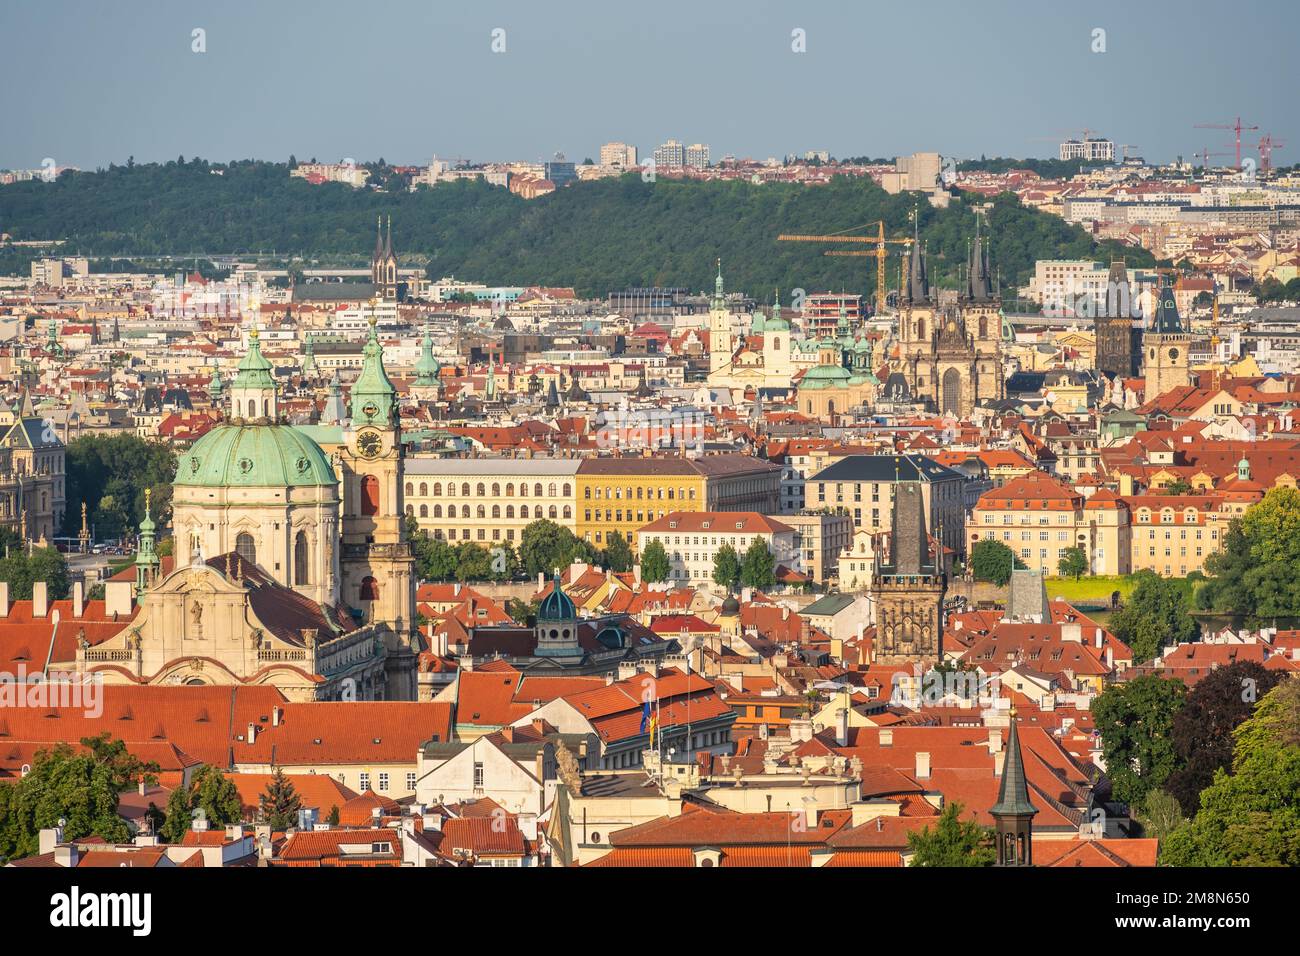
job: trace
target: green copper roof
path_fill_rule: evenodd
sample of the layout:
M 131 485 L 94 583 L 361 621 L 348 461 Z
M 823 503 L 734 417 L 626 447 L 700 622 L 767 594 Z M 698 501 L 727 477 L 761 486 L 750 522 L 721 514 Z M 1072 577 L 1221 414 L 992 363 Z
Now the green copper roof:
M 189 451 L 179 456 L 175 485 L 194 487 L 276 487 L 337 485 L 337 478 L 329 461 L 320 447 L 303 432 L 290 425 L 245 425 L 228 424 L 215 427 L 198 440 Z
M 396 416 L 396 391 L 383 366 L 382 349 L 372 320 L 368 338 L 363 351 L 364 356 L 362 369 L 351 390 L 350 399 L 350 415 L 353 425 L 372 424 L 386 427 L 392 424 Z
M 1006 745 L 1006 751 L 997 804 L 990 808 L 990 813 L 995 816 L 1034 816 L 1038 811 L 1031 802 L 1028 793 L 1027 780 L 1017 730 L 1017 721 L 1013 712 L 1010 722 L 1010 729 Z
M 254 328 L 249 333 L 249 350 L 238 366 L 238 372 L 231 387 L 242 389 L 275 388 L 275 383 L 272 373 L 273 365 L 261 354 L 258 329 Z
M 427 327 L 421 341 L 421 355 L 415 367 L 417 375 L 416 384 L 424 386 L 436 384 L 440 369 L 440 365 L 432 353 L 432 337 Z

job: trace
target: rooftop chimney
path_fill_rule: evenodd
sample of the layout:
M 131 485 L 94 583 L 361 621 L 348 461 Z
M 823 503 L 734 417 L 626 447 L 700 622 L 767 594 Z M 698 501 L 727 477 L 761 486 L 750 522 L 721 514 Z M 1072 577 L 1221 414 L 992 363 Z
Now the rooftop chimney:
M 9 591 L 9 586 L 8 582 L 0 581 L 0 617 L 8 618 L 10 608 Z
M 73 582 L 72 591 L 73 615 L 76 619 L 83 617 L 85 608 L 84 593 L 84 585 L 81 580 Z
M 255 742 L 258 730 L 257 725 L 253 722 L 249 722 L 247 726 L 247 732 L 246 739 L 247 743 L 251 744 Z
M 919 779 L 924 779 L 930 777 L 930 753 L 926 752 L 918 751 L 915 756 L 915 776 Z
M 847 704 L 837 712 L 836 731 L 836 738 L 837 746 L 842 747 L 848 746 L 849 713 Z
M 48 593 L 48 587 L 47 582 L 41 581 L 33 582 L 33 608 L 32 613 L 34 618 L 43 618 L 47 616 L 49 610 Z
M 1001 753 L 1003 745 L 1002 732 L 999 727 L 998 729 L 990 729 L 989 736 L 989 749 L 991 753 L 996 754 Z
M 272 707 L 272 725 L 278 727 L 281 723 L 283 719 L 283 711 L 278 705 Z
M 882 747 L 888 747 L 892 746 L 892 728 L 883 728 L 879 730 L 879 745 Z

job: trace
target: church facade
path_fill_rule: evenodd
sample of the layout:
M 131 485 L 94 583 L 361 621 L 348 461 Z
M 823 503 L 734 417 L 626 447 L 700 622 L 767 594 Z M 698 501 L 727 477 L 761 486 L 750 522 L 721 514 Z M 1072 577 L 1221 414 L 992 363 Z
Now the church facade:
M 1005 398 L 1005 374 L 1003 369 L 1001 300 L 993 286 L 988 257 L 982 237 L 977 233 L 968 259 L 965 285 L 954 306 L 941 308 L 929 285 L 926 255 L 919 242 L 912 243 L 907 274 L 899 300 L 897 370 L 902 373 L 912 398 L 924 402 L 940 414 L 967 419 L 979 402 Z
M 292 426 L 283 421 L 272 365 L 262 354 L 256 330 L 236 375 L 224 391 L 229 401 L 227 418 L 179 456 L 173 488 L 174 565 L 166 569 L 155 551 L 153 518 L 142 523 L 134 585 L 110 580 L 105 598 L 129 609 L 120 588 L 132 587 L 139 606 L 129 627 L 105 643 L 77 649 L 79 669 L 101 673 L 106 681 L 158 684 L 273 684 L 293 700 L 416 699 L 414 563 L 402 528 L 403 460 L 396 392 L 384 369 L 381 348 L 372 323 L 361 372 L 352 389 L 349 420 L 332 425 Z

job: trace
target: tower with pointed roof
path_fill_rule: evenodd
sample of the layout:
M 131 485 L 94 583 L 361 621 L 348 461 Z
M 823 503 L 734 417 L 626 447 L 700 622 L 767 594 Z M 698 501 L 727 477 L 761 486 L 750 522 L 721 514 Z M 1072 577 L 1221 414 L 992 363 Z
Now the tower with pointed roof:
M 314 351 L 314 335 L 308 330 L 303 346 L 301 369 L 304 378 L 310 381 L 315 381 L 319 375 L 319 367 L 316 361 Z
M 878 557 L 871 590 L 876 616 L 875 661 L 886 664 L 939 663 L 942 659 L 943 602 L 946 589 L 946 580 L 941 561 L 932 549 L 922 485 L 918 480 L 893 483 L 894 500 L 887 557 Z
M 1027 778 L 1017 729 L 1018 723 L 1014 709 L 1011 713 L 1010 724 L 997 801 L 990 809 L 990 814 L 994 817 L 997 854 L 997 865 L 1001 867 L 1032 866 L 1032 820 L 1038 811 L 1029 798 Z
M 433 338 L 427 326 L 421 338 L 421 355 L 415 367 L 417 377 L 414 385 L 426 387 L 438 385 L 441 366 L 433 354 Z
M 139 526 L 139 545 L 135 563 L 136 575 L 136 595 L 141 598 L 157 579 L 160 563 L 155 547 L 156 526 L 151 515 L 151 502 L 152 488 L 145 488 L 145 514 Z
M 214 409 L 222 409 L 225 404 L 225 387 L 219 367 L 213 369 L 208 388 L 209 400 Z
M 1108 274 L 1106 297 L 1098 302 L 1094 320 L 1096 368 L 1102 374 L 1112 378 L 1131 378 L 1139 375 L 1142 359 L 1142 330 L 1134 321 L 1136 303 L 1125 259 L 1112 260 Z
M 415 629 L 415 587 L 414 562 L 404 528 L 404 456 L 396 390 L 384 367 L 382 347 L 373 320 L 363 352 L 363 365 L 349 395 L 349 420 L 343 432 L 336 465 L 341 477 L 342 503 L 340 577 L 343 602 L 360 611 L 365 621 L 384 625 L 395 645 L 389 651 L 397 651 L 399 645 L 409 648 Z M 414 699 L 414 671 L 388 674 L 395 683 L 391 696 Z
M 261 354 L 258 328 L 254 327 L 249 331 L 249 349 L 237 368 L 237 373 L 230 386 L 231 418 L 238 421 L 274 423 L 279 422 L 278 388 L 273 375 L 273 365 Z
M 1177 310 L 1173 287 L 1166 276 L 1159 291 L 1155 314 L 1143 341 L 1145 364 L 1145 400 L 1149 402 L 1167 392 L 1191 384 L 1189 357 L 1191 335 L 1184 327 Z
M 377 222 L 376 245 L 371 264 L 371 278 L 376 297 L 388 301 L 395 301 L 398 297 L 398 266 L 392 243 L 392 228 L 391 215 L 387 221 L 387 230 L 385 235 L 382 215 Z
M 717 271 L 714 294 L 711 299 L 708 319 L 710 362 L 710 374 L 718 372 L 730 366 L 735 350 L 730 312 L 727 305 L 724 292 L 724 282 L 719 258 L 717 262 Z

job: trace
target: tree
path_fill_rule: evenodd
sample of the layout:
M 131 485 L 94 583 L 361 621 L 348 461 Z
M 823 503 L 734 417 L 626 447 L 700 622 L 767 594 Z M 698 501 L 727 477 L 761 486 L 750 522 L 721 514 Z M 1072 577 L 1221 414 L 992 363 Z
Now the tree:
M 569 529 L 563 527 L 548 519 L 539 519 L 526 526 L 520 536 L 519 556 L 528 575 L 533 578 L 539 573 L 549 575 L 556 570 L 568 566 L 576 559 L 587 560 L 595 556 L 591 548 L 584 542 L 578 540 Z
M 1157 789 L 1149 792 L 1141 807 L 1135 809 L 1135 817 L 1142 827 L 1144 837 L 1163 839 L 1186 822 L 1178 800 L 1165 790 Z
M 1281 487 L 1270 490 L 1263 499 L 1230 524 L 1222 549 L 1206 558 L 1206 569 L 1212 579 L 1197 591 L 1197 606 L 1215 611 L 1245 615 L 1251 624 L 1279 617 L 1300 616 L 1300 490 Z
M 604 555 L 604 560 L 607 567 L 617 573 L 623 573 L 630 570 L 634 562 L 634 557 L 629 542 L 618 530 L 608 533 Z
M 265 792 L 259 796 L 259 817 L 263 823 L 270 825 L 273 830 L 285 830 L 297 824 L 297 817 L 302 804 L 291 781 L 278 766 L 274 770 Z
M 1166 644 L 1194 641 L 1199 636 L 1199 627 L 1189 614 L 1187 587 L 1180 581 L 1162 578 L 1149 570 L 1142 570 L 1135 576 L 1138 582 L 1128 600 L 1110 619 L 1110 631 L 1133 650 L 1135 660 L 1141 662 L 1153 659 Z
M 658 583 L 667 581 L 671 572 L 671 567 L 667 554 L 661 541 L 657 537 L 649 542 L 641 556 L 642 580 L 648 583 Z
M 520 562 L 518 556 L 512 544 L 507 542 L 494 545 L 489 553 L 491 560 L 491 579 L 495 581 L 507 581 L 512 580 L 519 574 Z
M 1160 863 L 1175 866 L 1300 866 L 1300 680 L 1284 680 L 1261 699 L 1253 714 L 1235 729 L 1232 768 L 1216 770 L 1213 783 L 1201 793 L 1199 809 L 1194 819 L 1175 830 L 1161 846 Z
M 241 821 L 243 814 L 243 805 L 236 787 L 219 769 L 206 764 L 198 767 L 192 776 L 189 787 L 177 787 L 169 798 L 162 833 L 167 842 L 178 843 L 191 828 L 193 819 L 205 819 L 209 827 L 220 827 Z
M 721 546 L 715 554 L 712 580 L 721 587 L 731 588 L 739 584 L 741 575 L 741 561 L 739 556 L 732 545 L 728 543 Z
M 992 865 L 997 858 L 991 830 L 972 820 L 960 820 L 963 804 L 954 800 L 946 805 L 933 828 L 928 825 L 921 829 L 908 832 L 908 845 L 912 855 L 910 866 L 925 867 L 979 867 Z
M 1013 570 L 1017 565 L 1017 560 L 1012 550 L 1001 542 L 986 538 L 976 543 L 971 552 L 971 571 L 976 580 L 989 582 L 1001 587 L 1009 582 Z
M 331 827 L 338 827 L 340 823 L 340 808 L 336 805 L 332 805 L 326 821 Z
M 97 737 L 82 738 L 80 750 L 66 743 L 38 751 L 28 774 L 17 781 L 0 786 L 0 858 L 15 859 L 38 852 L 40 830 L 62 825 L 64 839 L 69 841 L 97 835 L 108 842 L 124 842 L 131 837 L 127 825 L 117 812 L 121 793 L 142 781 L 153 783 L 159 766 L 141 761 L 128 751 L 125 744 L 105 733 Z
M 1172 733 L 1174 748 L 1182 764 L 1165 782 L 1165 789 L 1178 800 L 1183 812 L 1190 817 L 1199 809 L 1201 791 L 1212 783 L 1217 770 L 1230 768 L 1233 755 L 1233 730 L 1251 715 L 1257 701 L 1283 680 L 1283 672 L 1270 670 L 1255 661 L 1239 661 L 1212 671 L 1195 684 L 1175 718 Z
M 486 581 L 492 576 L 492 557 L 486 550 L 472 542 L 463 542 L 455 548 L 457 561 L 456 574 L 456 579 L 463 582 L 470 581 Z
M 1062 577 L 1072 577 L 1076 579 L 1087 573 L 1089 567 L 1087 556 L 1083 548 L 1075 546 L 1066 550 L 1064 556 L 1058 561 L 1058 570 Z
M 19 546 L 10 550 L 8 557 L 0 558 L 0 579 L 9 583 L 11 600 L 32 600 L 33 583 L 44 581 L 48 586 L 47 592 L 49 600 L 65 600 L 71 590 L 65 556 L 54 548 L 33 548 L 30 556 Z
M 741 565 L 740 579 L 743 584 L 749 587 L 760 589 L 770 587 L 776 583 L 775 570 L 775 559 L 764 540 L 756 537 L 744 553 Z
M 1112 684 L 1093 700 L 1091 707 L 1096 728 L 1100 732 L 1106 769 L 1116 798 L 1131 805 L 1141 805 L 1151 791 L 1161 787 L 1180 763 L 1172 741 L 1172 730 L 1175 717 L 1183 705 L 1187 687 L 1180 681 L 1148 675 L 1123 683 Z

